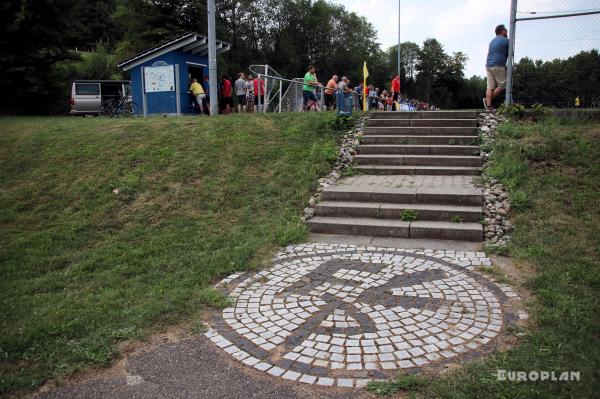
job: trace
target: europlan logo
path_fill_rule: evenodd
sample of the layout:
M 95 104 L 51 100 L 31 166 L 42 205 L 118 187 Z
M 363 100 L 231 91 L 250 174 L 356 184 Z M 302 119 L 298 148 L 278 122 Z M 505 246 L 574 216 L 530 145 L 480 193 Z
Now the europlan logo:
M 566 381 L 564 382 L 580 381 L 580 371 L 541 371 L 536 370 L 528 371 L 521 371 L 503 370 L 499 369 L 497 372 L 497 380 L 500 381 L 525 382 L 550 381 Z

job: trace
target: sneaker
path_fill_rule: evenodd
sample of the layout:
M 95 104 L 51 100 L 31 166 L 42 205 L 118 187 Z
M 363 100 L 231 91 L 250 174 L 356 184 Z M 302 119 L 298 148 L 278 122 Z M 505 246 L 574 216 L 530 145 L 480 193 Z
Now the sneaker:
M 487 106 L 487 103 L 486 98 L 484 98 L 482 99 L 485 111 L 490 111 L 490 107 Z

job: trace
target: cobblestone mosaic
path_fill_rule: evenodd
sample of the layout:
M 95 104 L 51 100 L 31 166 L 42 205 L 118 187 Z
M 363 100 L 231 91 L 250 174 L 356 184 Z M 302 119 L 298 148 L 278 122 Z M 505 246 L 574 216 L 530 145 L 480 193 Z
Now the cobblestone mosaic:
M 245 365 L 284 379 L 325 386 L 362 387 L 370 381 L 392 377 L 401 370 L 441 365 L 445 362 L 476 357 L 491 349 L 506 323 L 512 323 L 518 318 L 506 304 L 518 296 L 509 286 L 494 283 L 476 270 L 476 266 L 491 266 L 490 260 L 481 252 L 460 252 L 436 250 L 411 250 L 327 244 L 305 244 L 291 247 L 276 257 L 270 269 L 251 274 L 235 274 L 221 281 L 217 286 L 228 293 L 233 305 L 212 318 L 207 336 L 219 347 Z M 518 317 L 527 318 L 522 311 Z

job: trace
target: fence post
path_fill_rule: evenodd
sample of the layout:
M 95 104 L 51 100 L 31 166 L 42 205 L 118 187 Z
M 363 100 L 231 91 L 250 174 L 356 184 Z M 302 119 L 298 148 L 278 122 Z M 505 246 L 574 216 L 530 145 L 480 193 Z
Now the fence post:
M 265 70 L 265 78 L 264 83 L 265 87 L 264 97 L 263 112 L 266 113 L 267 111 L 267 105 L 269 102 L 268 94 L 266 94 L 271 92 L 268 89 L 268 81 L 266 76 L 268 75 L 268 65 L 266 65 L 264 66 Z
M 508 53 L 507 74 L 506 89 L 505 102 L 505 106 L 509 106 L 512 102 L 513 92 L 513 82 L 514 56 L 515 40 L 516 28 L 516 24 L 517 0 L 511 0 L 510 30 L 509 33 L 509 48 Z
M 319 85 L 320 93 L 320 99 L 319 103 L 320 111 L 323 111 L 324 105 L 324 98 L 325 92 L 324 94 L 323 86 L 321 85 Z
M 281 79 L 279 82 L 279 105 L 278 110 L 279 108 L 279 113 L 283 112 L 282 111 L 282 96 L 283 86 L 283 82 Z

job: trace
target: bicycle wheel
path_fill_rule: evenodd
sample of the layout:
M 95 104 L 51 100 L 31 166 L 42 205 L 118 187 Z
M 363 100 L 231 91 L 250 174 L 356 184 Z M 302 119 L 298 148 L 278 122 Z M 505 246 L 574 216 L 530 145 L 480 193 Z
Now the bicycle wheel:
M 106 116 L 113 117 L 115 112 L 115 108 L 113 103 L 111 102 L 113 101 L 106 101 L 102 103 L 101 108 L 101 114 L 102 116 Z
M 138 110 L 137 105 L 133 102 L 128 102 L 123 105 L 122 110 L 122 115 L 125 117 L 135 117 Z

